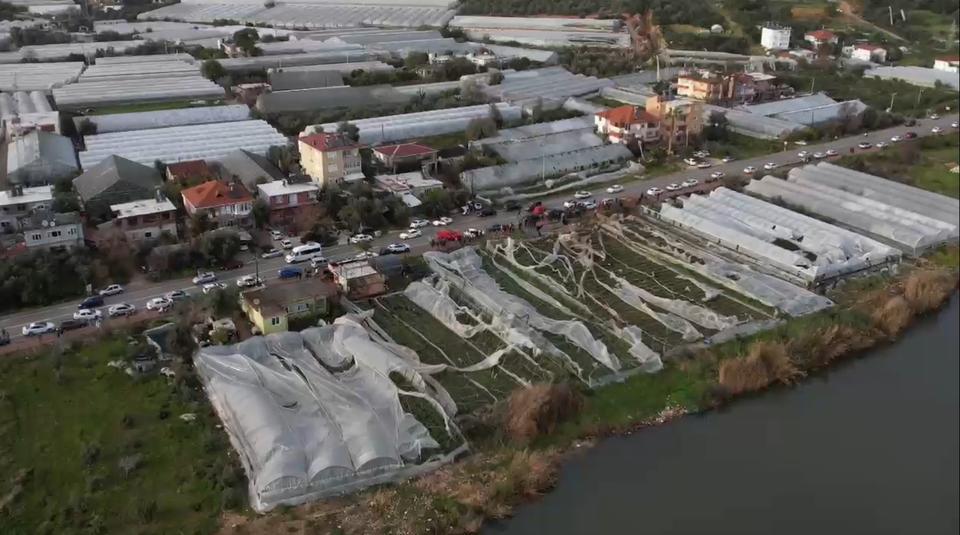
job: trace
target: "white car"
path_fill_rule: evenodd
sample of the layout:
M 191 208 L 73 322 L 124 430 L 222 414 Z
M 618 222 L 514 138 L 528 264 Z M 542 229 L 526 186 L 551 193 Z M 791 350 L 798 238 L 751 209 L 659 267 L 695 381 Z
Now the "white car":
M 392 254 L 399 254 L 406 253 L 410 251 L 410 246 L 406 244 L 402 243 L 391 243 L 385 247 L 386 251 L 390 252 Z
M 278 230 L 271 230 L 270 233 L 272 239 L 275 240 L 279 240 L 283 239 L 283 234 Z
M 657 187 L 652 187 L 647 190 L 646 191 L 646 195 L 653 196 L 658 196 L 663 193 L 663 192 L 664 191 Z
M 423 232 L 417 228 L 412 227 L 406 231 L 399 234 L 399 238 L 402 240 L 414 239 L 423 235 Z
M 696 166 L 700 163 L 698 159 L 694 158 L 687 158 L 683 160 L 688 166 L 696 167 L 694 166 Z
M 616 184 L 618 185 L 613 185 L 608 187 L 605 191 L 609 194 L 614 194 L 622 192 L 624 189 L 622 185 Z
M 202 291 L 205 295 L 215 291 L 220 290 L 226 289 L 227 285 L 222 282 L 211 282 L 213 283 L 204 284 L 202 287 Z
M 794 144 L 800 146 L 805 146 L 807 145 L 807 141 L 803 140 L 794 141 Z
M 73 313 L 73 319 L 77 320 L 81 320 L 89 322 L 97 320 L 102 318 L 102 311 L 95 309 L 81 309 Z
M 595 200 L 588 200 L 578 203 L 578 205 L 582 208 L 588 210 L 592 210 L 597 208 L 598 204 Z
M 293 244 L 292 240 L 288 239 L 283 239 L 280 243 L 282 249 L 287 250 L 291 249 L 293 248 Z
M 951 128 L 956 129 L 960 128 L 960 123 L 956 122 L 952 122 L 954 123 L 951 123 Z
M 823 152 L 816 152 L 813 154 L 813 158 L 816 159 L 824 159 L 826 156 L 827 155 Z
M 724 163 L 729 163 L 735 160 L 735 158 L 731 156 L 727 155 L 729 156 L 724 156 L 721 161 Z
M 763 165 L 763 169 L 768 171 L 771 170 L 776 169 L 779 165 L 773 162 L 768 162 Z
M 567 200 L 565 201 L 564 201 L 562 206 L 567 209 L 572 208 L 578 204 L 575 200 Z
M 152 311 L 162 311 L 172 306 L 172 301 L 164 297 L 157 297 L 149 300 L 146 304 L 146 309 Z
M 869 142 L 863 141 L 865 142 L 862 142 L 858 143 L 857 147 L 862 150 L 866 150 L 872 148 L 872 144 Z
M 881 150 L 887 147 L 887 143 L 882 141 L 875 144 L 876 148 L 881 149 Z
M 104 288 L 99 291 L 99 295 L 104 296 L 110 296 L 119 294 L 123 292 L 124 290 L 122 286 L 118 284 L 111 284 Z
M 938 114 L 934 113 L 929 116 L 929 118 L 932 120 L 937 120 L 941 117 Z
M 710 156 L 710 152 L 707 150 L 701 150 L 694 153 L 694 156 L 698 158 L 706 158 Z
M 724 177 L 725 173 L 722 171 L 716 171 L 710 174 L 710 178 L 714 180 L 718 180 Z
M 686 188 L 694 187 L 698 185 L 699 181 L 696 179 L 687 179 L 681 183 L 681 187 Z
M 752 166 L 748 166 L 743 169 L 743 173 L 746 174 L 752 174 L 756 172 L 757 171 L 756 167 Z
M 432 222 L 433 227 L 434 226 L 445 226 L 450 224 L 454 221 L 451 217 L 444 216 Z
M 695 166 L 699 169 L 706 169 L 711 167 L 713 165 L 709 162 L 704 161 L 699 163 Z
M 375 258 L 379 255 L 375 252 L 369 251 L 364 251 L 357 254 L 354 258 L 358 260 L 363 260 Z
M 898 136 L 895 136 L 891 137 L 890 141 L 893 143 L 897 143 L 901 141 L 902 141 L 902 137 L 897 135 Z
M 185 291 L 183 290 L 175 290 L 165 293 L 164 295 L 165 298 L 171 301 L 177 301 L 187 299 L 191 296 Z
M 413 219 L 410 223 L 410 228 L 420 228 L 425 227 L 430 225 L 430 221 L 425 219 Z
M 108 316 L 111 317 L 128 316 L 134 314 L 137 309 L 132 305 L 123 303 L 113 305 L 108 308 Z
M 250 288 L 261 285 L 263 281 L 254 275 L 246 275 L 237 279 L 236 284 L 238 287 L 245 288 Z
M 942 129 L 938 126 L 936 126 L 932 128 L 931 131 L 933 134 L 938 134 L 942 133 Z
M 214 282 L 217 278 L 216 274 L 212 272 L 204 272 L 199 274 L 192 279 L 193 284 L 202 285 Z
M 311 266 L 315 269 L 317 269 L 323 266 L 326 266 L 329 262 L 325 257 L 320 256 L 316 257 L 313 257 L 310 262 Z
M 804 150 L 802 151 L 801 151 L 796 155 L 802 160 L 808 158 L 810 154 L 808 151 Z
M 32 336 L 55 332 L 56 328 L 52 322 L 33 322 L 28 325 L 25 325 L 22 329 L 23 336 Z
M 575 191 L 574 198 L 579 199 L 587 199 L 591 197 L 592 195 L 590 192 L 581 190 L 576 192 Z
M 268 259 L 283 256 L 283 251 L 275 248 L 271 248 L 261 254 L 261 259 Z
M 672 183 L 666 187 L 666 190 L 671 192 L 675 191 L 679 191 L 681 188 L 680 184 Z
M 833 149 L 829 149 L 825 152 L 828 157 L 832 157 L 840 155 L 839 154 L 839 152 L 837 150 Z
M 373 236 L 366 234 L 357 234 L 350 237 L 349 242 L 352 244 L 357 244 L 363 242 L 368 242 L 373 240 Z
M 483 233 L 481 230 L 474 228 L 469 228 L 463 232 L 463 235 L 468 238 L 477 238 L 483 235 Z

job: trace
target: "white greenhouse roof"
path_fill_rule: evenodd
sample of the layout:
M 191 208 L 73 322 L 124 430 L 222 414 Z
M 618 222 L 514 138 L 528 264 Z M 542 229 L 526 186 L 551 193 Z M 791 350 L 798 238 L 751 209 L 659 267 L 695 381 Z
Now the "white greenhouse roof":
M 101 162 L 110 155 L 116 155 L 151 167 L 157 160 L 167 163 L 190 160 L 217 158 L 237 149 L 243 149 L 256 154 L 265 155 L 270 147 L 287 145 L 288 139 L 263 120 L 248 120 L 225 123 L 217 123 L 171 127 L 125 132 L 118 132 L 86 136 L 85 141 L 87 149 L 80 153 L 81 166 L 86 169 Z
M 534 99 L 562 98 L 595 94 L 605 87 L 611 87 L 615 84 L 609 79 L 574 74 L 559 66 L 523 71 L 507 72 L 500 84 L 486 87 L 485 91 L 489 96 L 507 101 L 520 101 Z
M 633 158 L 631 151 L 621 144 L 608 144 L 557 154 L 500 165 L 469 170 L 462 173 L 461 181 L 469 190 L 475 192 L 519 185 L 542 176 L 551 177 L 561 174 L 580 171 L 589 171 L 624 162 Z
M 199 75 L 199 69 L 197 65 L 181 61 L 132 62 L 126 63 L 102 63 L 98 61 L 95 65 L 89 66 L 80 77 L 79 82 L 117 81 L 130 79 L 145 78 L 191 76 Z
M 900 252 L 872 239 L 758 199 L 721 187 L 706 196 L 694 195 L 684 199 L 682 209 L 664 203 L 660 212 L 661 219 L 679 227 L 688 229 L 706 239 L 755 262 L 759 265 L 808 284 L 831 279 L 899 260 Z
M 252 70 L 285 68 L 297 66 L 305 66 L 329 64 L 339 64 L 372 60 L 376 58 L 364 49 L 351 50 L 341 50 L 295 54 L 237 58 L 218 60 L 226 71 L 248 71 Z
M 250 118 L 250 109 L 244 105 L 225 105 L 166 110 L 85 116 L 74 118 L 75 123 L 79 124 L 84 121 L 89 121 L 96 125 L 98 134 L 136 130 L 200 124 L 233 122 L 246 120 Z
M 392 66 L 381 61 L 359 61 L 361 62 L 339 63 L 283 67 L 282 71 L 291 72 L 332 71 L 338 72 L 342 74 L 349 74 L 356 70 L 362 70 L 367 72 L 384 71 L 392 71 L 396 69 Z
M 54 89 L 53 94 L 59 109 L 77 108 L 148 102 L 157 102 L 199 99 L 215 99 L 224 97 L 224 90 L 220 86 L 201 76 L 161 77 L 124 80 L 110 80 L 73 84 L 60 88 Z
M 456 16 L 450 21 L 449 26 L 454 28 L 469 29 L 518 29 L 560 31 L 604 31 L 611 32 L 617 30 L 621 25 L 621 20 L 615 19 L 528 17 L 471 16 Z
M 485 149 L 492 151 L 507 161 L 515 162 L 522 160 L 535 159 L 545 156 L 564 153 L 602 145 L 604 141 L 592 131 L 571 131 L 569 132 L 554 133 L 532 138 L 506 140 L 495 143 L 484 145 Z
M 0 91 L 32 91 L 36 90 L 45 91 L 74 82 L 78 79 L 84 67 L 84 62 L 54 62 L 52 63 L 22 63 L 0 64 Z
M 188 54 L 182 53 L 174 53 L 170 54 L 127 55 L 97 57 L 95 60 L 95 65 L 92 67 L 101 66 L 136 63 L 134 64 L 147 63 L 172 62 L 178 62 L 195 63 L 195 59 Z
M 0 93 L 0 118 L 6 119 L 7 118 L 39 113 L 49 113 L 53 111 L 46 95 L 40 91 L 18 91 L 14 93 Z
M 888 67 L 884 66 L 871 69 L 864 72 L 864 76 L 892 80 L 900 80 L 915 85 L 929 87 L 935 87 L 938 82 L 956 90 L 960 90 L 960 73 L 944 71 L 930 68 L 914 66 L 900 66 Z
M 553 134 L 575 131 L 594 131 L 595 127 L 593 117 L 579 117 L 548 122 L 531 124 L 513 128 L 500 130 L 496 137 L 482 139 L 475 142 L 476 144 L 485 145 L 496 143 L 506 140 L 513 140 L 531 138 Z

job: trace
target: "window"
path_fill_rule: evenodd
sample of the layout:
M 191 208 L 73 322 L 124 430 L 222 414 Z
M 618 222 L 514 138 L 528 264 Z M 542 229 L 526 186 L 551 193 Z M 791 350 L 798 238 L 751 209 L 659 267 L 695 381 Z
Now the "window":
M 75 235 L 76 233 L 76 228 L 71 227 L 71 228 L 68 229 L 68 235 Z
M 334 162 L 327 165 L 327 171 L 330 172 L 336 172 L 338 171 L 338 167 L 337 163 Z
M 274 326 L 279 325 L 280 323 L 280 317 L 271 317 L 270 320 L 270 324 Z
M 52 231 L 50 232 L 50 236 L 56 238 L 61 236 L 62 234 L 62 232 L 58 230 L 54 231 Z
M 152 237 L 152 233 L 151 231 L 147 231 L 145 232 L 144 233 L 144 238 L 150 238 Z
M 42 235 L 38 233 L 36 233 L 31 236 L 31 239 L 35 241 L 39 241 L 42 239 Z

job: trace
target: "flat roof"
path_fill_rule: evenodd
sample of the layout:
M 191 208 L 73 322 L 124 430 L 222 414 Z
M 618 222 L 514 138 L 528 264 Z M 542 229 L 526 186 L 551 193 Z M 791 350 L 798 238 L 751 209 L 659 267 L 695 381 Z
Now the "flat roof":
M 47 185 L 43 186 L 27 187 L 22 188 L 22 195 L 12 195 L 13 190 L 6 190 L 0 191 L 0 206 L 49 201 L 53 199 L 53 186 Z
M 311 191 L 316 191 L 320 189 L 318 185 L 312 182 L 296 183 L 290 183 L 286 181 L 279 180 L 261 184 L 257 186 L 265 195 L 271 196 L 304 192 Z
M 146 199 L 112 205 L 110 207 L 111 211 L 115 213 L 118 218 L 123 218 L 164 212 L 169 211 L 176 211 L 175 205 L 165 197 L 161 202 L 156 199 Z

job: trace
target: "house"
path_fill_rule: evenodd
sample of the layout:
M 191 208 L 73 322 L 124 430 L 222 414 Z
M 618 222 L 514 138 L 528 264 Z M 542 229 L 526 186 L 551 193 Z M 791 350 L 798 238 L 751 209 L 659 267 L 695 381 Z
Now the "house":
M 819 47 L 823 45 L 832 45 L 838 43 L 838 38 L 833 32 L 823 29 L 817 30 L 805 33 L 804 39 L 815 47 Z
M 139 200 L 126 203 L 111 205 L 110 209 L 114 216 L 112 220 L 98 226 L 98 230 L 113 228 L 120 230 L 130 242 L 137 242 L 158 238 L 166 232 L 174 237 L 178 236 L 175 205 L 158 191 L 155 198 Z
M 140 164 L 113 154 L 89 169 L 73 180 L 74 187 L 89 212 L 94 204 L 105 206 L 125 203 L 141 199 L 148 199 L 154 197 L 156 191 L 162 184 L 160 173 L 154 168 Z
M 83 245 L 84 241 L 82 221 L 79 212 L 61 213 L 56 213 L 49 211 L 36 211 L 30 217 L 23 221 L 22 229 L 26 246 L 29 250 L 44 249 L 68 249 Z
M 429 164 L 436 164 L 438 151 L 426 145 L 415 143 L 401 143 L 397 144 L 380 146 L 373 149 L 373 156 L 386 167 L 392 169 L 395 173 L 399 167 L 404 167 L 417 166 L 426 160 Z
M 444 188 L 443 182 L 435 179 L 425 177 L 421 171 L 389 175 L 379 175 L 375 177 L 374 191 L 395 194 L 410 208 L 414 208 L 422 204 L 420 199 L 427 191 Z
M 43 211 L 50 208 L 53 200 L 53 186 L 48 185 L 31 187 L 25 187 L 21 185 L 14 185 L 11 189 L 0 191 L 0 231 L 8 233 L 17 231 L 22 228 L 21 224 L 24 219 L 28 218 L 36 211 Z
M 361 167 L 361 160 L 359 152 L 360 145 L 339 133 L 329 133 L 323 132 L 302 137 L 299 140 L 300 163 L 305 173 L 309 175 L 314 181 L 322 187 L 332 184 L 337 184 L 356 181 L 364 178 Z
M 237 149 L 215 160 L 213 164 L 222 180 L 240 181 L 247 190 L 251 192 L 257 191 L 257 185 L 275 180 L 282 180 L 286 178 L 284 174 L 265 157 L 242 149 Z
M 789 48 L 791 32 L 792 28 L 775 23 L 766 23 L 761 28 L 761 46 L 768 51 L 773 50 L 784 50 Z
M 172 163 L 166 166 L 166 180 L 185 185 L 195 184 L 215 179 L 216 175 L 204 160 L 189 160 L 180 162 Z
M 610 142 L 626 144 L 635 141 L 643 144 L 656 142 L 660 140 L 660 122 L 658 118 L 645 110 L 631 105 L 625 105 L 597 113 L 594 118 L 597 132 L 610 138 Z
M 710 103 L 740 103 L 752 101 L 756 95 L 754 78 L 747 73 L 735 73 L 721 74 L 703 70 L 681 72 L 678 76 L 677 87 L 677 95 Z
M 42 91 L 17 91 L 10 93 L 0 93 L 0 120 L 3 124 L 3 133 L 6 139 L 12 139 L 16 136 L 21 136 L 35 130 L 39 130 L 52 133 L 60 134 L 60 125 L 59 112 L 53 110 L 48 98 Z
M 333 276 L 334 282 L 342 293 L 351 299 L 363 299 L 385 293 L 387 289 L 385 276 L 376 269 L 366 260 L 348 260 L 344 262 L 329 265 L 328 269 Z
M 658 119 L 661 139 L 669 140 L 672 133 L 674 140 L 687 142 L 690 136 L 696 136 L 701 133 L 703 125 L 703 104 L 697 101 L 686 99 L 668 99 L 658 94 L 647 99 L 645 104 L 646 112 Z M 667 145 L 672 149 L 672 142 Z
M 934 69 L 942 71 L 956 73 L 960 72 L 960 56 L 945 56 L 936 58 L 933 65 Z
M 227 182 L 216 180 L 212 180 L 181 191 L 185 211 L 191 216 L 200 215 L 206 215 L 213 222 L 222 227 L 231 226 L 248 226 L 252 223 L 251 214 L 254 200 L 252 195 L 241 185 L 235 182 Z
M 262 82 L 258 83 L 251 83 L 239 84 L 231 88 L 231 92 L 236 95 L 239 102 L 251 107 L 257 103 L 257 99 L 262 95 L 270 93 L 271 87 L 269 83 Z
M 292 183 L 286 180 L 281 180 L 256 185 L 259 192 L 259 198 L 264 200 L 269 208 L 269 220 L 272 225 L 288 225 L 296 221 L 299 215 L 305 213 L 316 206 L 318 202 L 320 186 L 312 182 L 300 183 Z
M 79 170 L 73 143 L 69 138 L 57 134 L 36 130 L 16 138 L 7 145 L 7 178 L 10 182 L 28 186 L 50 184 L 76 176 Z
M 262 287 L 245 291 L 241 295 L 241 309 L 258 330 L 263 335 L 289 330 L 289 320 L 312 315 L 327 314 L 338 293 L 337 286 L 319 277 L 307 279 L 273 283 L 268 287 Z
M 853 45 L 850 56 L 854 59 L 867 62 L 882 63 L 886 63 L 886 51 L 882 46 L 866 43 L 862 43 Z

